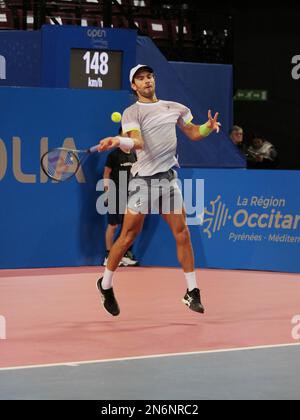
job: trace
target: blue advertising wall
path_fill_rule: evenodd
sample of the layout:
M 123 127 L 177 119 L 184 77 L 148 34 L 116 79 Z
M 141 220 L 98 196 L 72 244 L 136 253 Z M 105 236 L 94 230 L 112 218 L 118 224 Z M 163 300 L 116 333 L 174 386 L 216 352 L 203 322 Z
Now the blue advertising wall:
M 123 51 L 122 76 L 122 90 L 130 89 L 128 75 L 131 68 L 135 65 L 136 51 L 136 30 L 88 27 L 66 26 L 44 25 L 41 30 L 32 32 L 24 31 L 0 31 L 0 54 L 6 62 L 6 79 L 0 77 L 0 86 L 48 87 L 54 87 L 69 88 L 71 48 L 77 48 L 98 49 Z
M 0 86 L 18 86 L 35 87 L 40 86 L 41 82 L 41 36 L 40 32 L 20 31 L 0 31 L 0 56 L 2 56 L 5 63 L 6 70 L 5 73 L 6 77 L 4 78 L 0 77 Z
M 127 29 L 95 28 L 90 27 L 62 26 L 45 25 L 42 29 L 42 87 L 69 87 L 70 67 L 70 52 L 71 48 L 85 48 L 124 51 L 122 70 L 123 75 L 122 80 L 122 90 L 130 89 L 130 85 L 128 76 L 130 69 L 134 66 L 136 51 L 136 31 Z
M 46 179 L 40 169 L 40 156 L 47 148 L 64 145 L 84 148 L 97 143 L 99 139 L 117 132 L 118 126 L 111 122 L 110 116 L 113 111 L 122 111 L 128 104 L 128 92 L 89 91 L 62 89 L 44 89 L 0 88 L 0 268 L 40 267 L 98 265 L 105 253 L 104 236 L 107 219 L 96 212 L 96 204 L 101 194 L 95 187 L 102 174 L 107 154 L 97 154 L 88 159 L 83 167 L 84 183 L 76 178 L 64 183 L 54 183 Z M 191 226 L 197 267 L 266 270 L 300 272 L 300 221 L 299 172 L 279 172 L 263 171 L 190 169 L 186 168 L 179 171 L 181 179 L 205 179 L 205 215 L 200 211 L 191 216 L 200 221 L 204 218 L 204 226 Z M 165 223 L 157 216 L 148 216 L 142 233 L 135 245 L 135 252 L 142 265 L 178 266 L 174 241 Z
M 104 249 L 104 231 L 106 223 L 105 218 L 98 215 L 96 211 L 96 201 L 99 194 L 95 191 L 97 182 L 102 175 L 106 154 L 92 155 L 86 162 L 84 169 L 85 183 L 80 183 L 76 178 L 66 183 L 54 183 L 48 180 L 40 170 L 40 156 L 49 148 L 64 146 L 85 148 L 98 143 L 101 138 L 117 134 L 119 125 L 112 123 L 110 116 L 113 111 L 122 111 L 128 104 L 128 92 L 55 89 L 0 88 L 0 249 L 0 267 L 35 267 L 83 265 L 99 263 L 100 256 Z
M 300 173 L 296 171 L 269 171 L 227 170 L 181 169 L 179 173 L 181 179 L 204 179 L 205 188 L 205 214 L 198 218 L 205 223 L 197 226 L 190 226 L 197 267 L 235 269 L 264 270 L 300 273 L 300 202 L 299 191 Z M 141 259 L 145 265 L 178 266 L 175 245 L 168 227 L 158 216 L 156 222 L 148 220 L 143 233 L 137 244 L 136 253 L 141 252 Z M 162 239 L 166 246 L 162 247 Z M 195 200 L 195 190 L 193 196 Z

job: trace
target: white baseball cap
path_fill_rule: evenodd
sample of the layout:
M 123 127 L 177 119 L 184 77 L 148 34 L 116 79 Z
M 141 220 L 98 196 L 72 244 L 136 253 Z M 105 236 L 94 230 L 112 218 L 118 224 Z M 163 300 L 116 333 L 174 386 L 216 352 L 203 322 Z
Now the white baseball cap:
M 130 83 L 132 83 L 134 79 L 135 74 L 142 68 L 149 70 L 152 73 L 154 73 L 153 69 L 149 66 L 148 65 L 138 64 L 138 65 L 131 69 L 129 77 Z

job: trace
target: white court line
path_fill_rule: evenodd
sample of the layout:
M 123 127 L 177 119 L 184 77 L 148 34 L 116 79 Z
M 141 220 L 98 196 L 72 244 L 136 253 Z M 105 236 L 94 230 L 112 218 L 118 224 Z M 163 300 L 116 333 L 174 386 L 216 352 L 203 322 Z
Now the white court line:
M 159 354 L 143 356 L 138 356 L 119 358 L 86 361 L 70 362 L 52 364 L 36 365 L 29 365 L 10 367 L 4 368 L 0 368 L 0 371 L 20 370 L 29 369 L 45 368 L 66 366 L 71 367 L 78 367 L 82 365 L 97 364 L 102 363 L 117 362 L 139 360 L 152 359 L 168 357 L 188 356 L 195 355 L 212 354 L 234 352 L 254 350 L 272 349 L 279 348 L 295 347 L 299 346 L 300 348 L 300 343 L 290 343 L 286 344 L 270 345 L 251 347 L 232 348 L 226 349 L 212 350 L 191 352 L 177 353 L 171 353 Z

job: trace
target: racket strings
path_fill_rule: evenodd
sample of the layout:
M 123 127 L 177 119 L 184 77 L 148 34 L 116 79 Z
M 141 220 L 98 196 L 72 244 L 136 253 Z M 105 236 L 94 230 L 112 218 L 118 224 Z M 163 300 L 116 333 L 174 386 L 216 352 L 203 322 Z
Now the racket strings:
M 77 170 L 79 165 L 79 160 L 77 155 L 73 151 L 59 150 L 58 149 L 50 152 L 45 156 L 43 163 L 44 168 L 45 168 L 48 175 L 55 180 L 62 181 L 72 177 Z

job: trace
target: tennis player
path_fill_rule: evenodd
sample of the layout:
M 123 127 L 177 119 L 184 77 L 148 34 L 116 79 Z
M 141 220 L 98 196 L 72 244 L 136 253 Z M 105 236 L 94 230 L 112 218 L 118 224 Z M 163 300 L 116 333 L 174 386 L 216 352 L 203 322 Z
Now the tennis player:
M 137 102 L 124 111 L 122 119 L 122 131 L 129 137 L 109 137 L 100 141 L 99 151 L 105 151 L 118 147 L 137 150 L 137 162 L 132 166 L 131 174 L 133 178 L 130 185 L 134 184 L 135 188 L 129 195 L 127 210 L 120 236 L 111 249 L 103 277 L 96 282 L 105 310 L 114 316 L 119 315 L 120 311 L 113 289 L 113 276 L 124 254 L 141 230 L 144 222 L 145 216 L 151 205 L 151 197 L 159 195 L 159 202 L 163 201 L 165 197 L 170 198 L 171 204 L 170 211 L 164 211 L 158 203 L 163 218 L 168 223 L 176 241 L 178 259 L 182 267 L 187 285 L 187 291 L 182 301 L 193 311 L 204 314 L 204 308 L 201 302 L 200 291 L 197 284 L 194 262 L 194 256 L 181 193 L 176 181 L 177 174 L 172 168 L 179 165 L 175 157 L 177 144 L 176 125 L 193 141 L 202 140 L 214 131 L 219 132 L 218 113 L 213 118 L 209 110 L 208 115 L 208 121 L 202 125 L 196 125 L 192 123 L 193 117 L 189 108 L 179 103 L 158 100 L 155 91 L 155 78 L 153 69 L 149 66 L 140 64 L 132 69 L 129 77 L 131 86 L 137 97 Z M 152 185 L 158 185 L 163 181 L 167 181 L 168 189 Z

